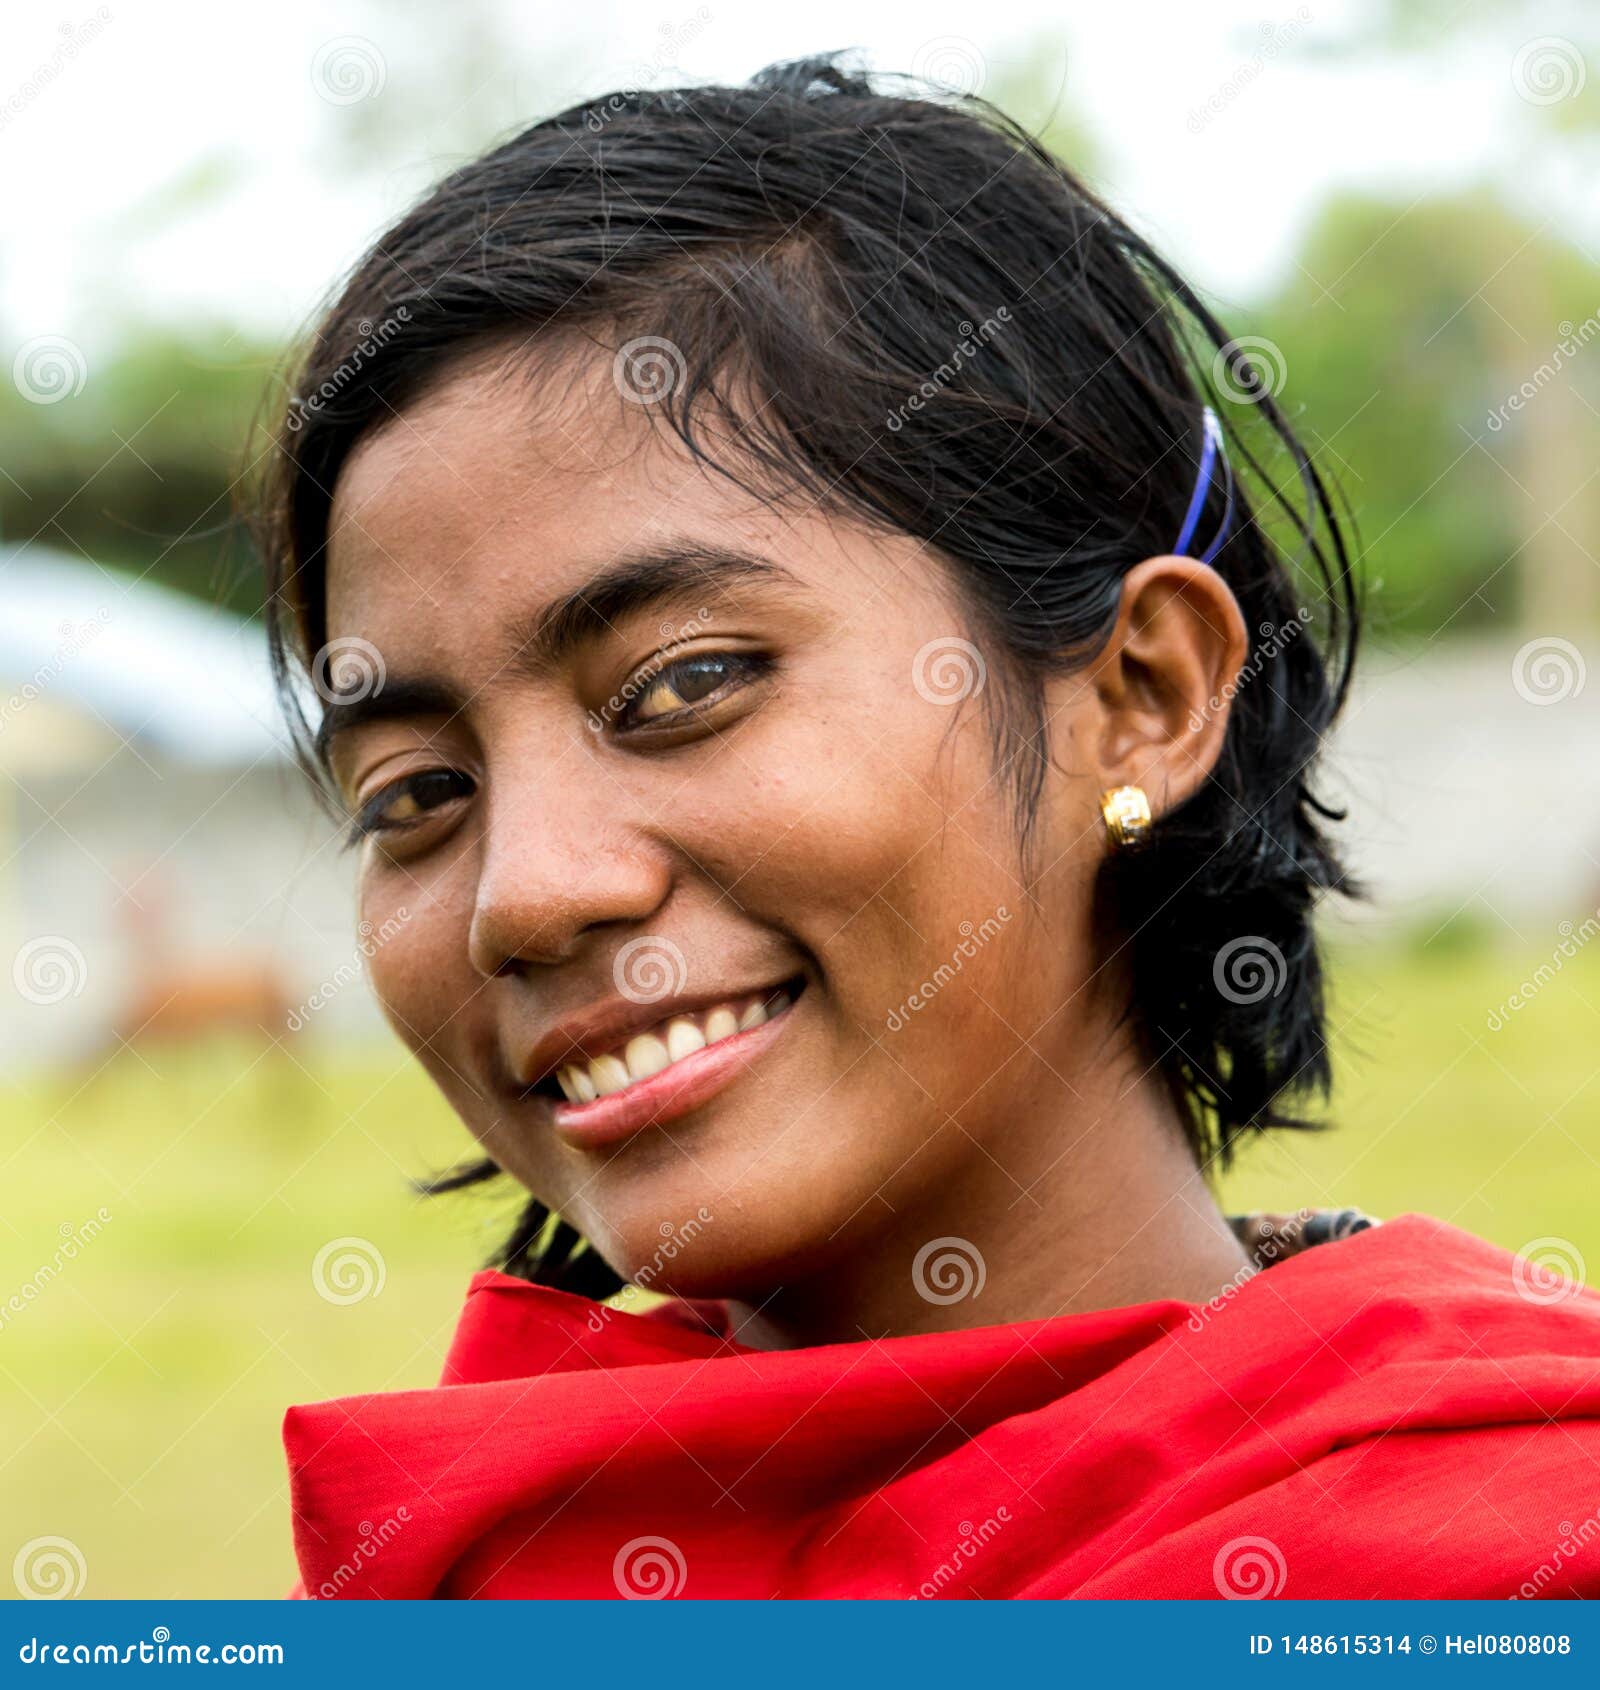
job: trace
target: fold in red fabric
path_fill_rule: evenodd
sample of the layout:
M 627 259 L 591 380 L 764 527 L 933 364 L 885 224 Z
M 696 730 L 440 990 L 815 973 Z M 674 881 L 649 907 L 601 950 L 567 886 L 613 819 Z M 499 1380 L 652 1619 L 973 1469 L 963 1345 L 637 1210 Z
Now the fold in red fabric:
M 721 1306 L 675 1304 L 638 1316 L 489 1272 L 474 1278 L 440 1388 L 345 1398 L 291 1409 L 285 1422 L 302 1593 L 312 1597 L 1146 1598 L 1600 1596 L 1600 1294 L 1544 1279 L 1526 1262 L 1431 1218 L 1408 1216 L 1280 1262 L 1207 1306 L 1168 1302 L 1013 1324 L 776 1352 L 751 1350 L 716 1331 Z

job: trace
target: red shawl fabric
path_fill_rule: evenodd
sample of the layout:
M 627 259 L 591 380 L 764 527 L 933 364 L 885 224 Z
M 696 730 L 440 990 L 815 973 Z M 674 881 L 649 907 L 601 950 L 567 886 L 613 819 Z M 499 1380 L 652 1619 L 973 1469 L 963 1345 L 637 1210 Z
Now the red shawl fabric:
M 673 1303 L 641 1316 L 488 1272 L 474 1278 L 440 1388 L 344 1398 L 291 1409 L 285 1422 L 302 1593 L 313 1597 L 1088 1598 L 1600 1596 L 1600 1294 L 1544 1281 L 1508 1253 L 1430 1218 L 1409 1216 L 1280 1262 L 1209 1306 L 1169 1302 L 1014 1324 L 777 1352 L 752 1351 L 716 1332 L 721 1305 Z

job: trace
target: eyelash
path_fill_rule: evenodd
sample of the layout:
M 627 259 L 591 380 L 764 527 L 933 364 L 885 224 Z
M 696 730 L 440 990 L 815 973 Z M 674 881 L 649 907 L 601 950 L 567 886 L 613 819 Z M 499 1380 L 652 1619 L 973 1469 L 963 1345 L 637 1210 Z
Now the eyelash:
M 415 771 L 384 786 L 361 806 L 352 819 L 345 841 L 347 849 L 367 837 L 398 832 L 417 825 L 426 819 L 426 814 L 408 821 L 386 822 L 381 819 L 383 810 L 407 793 L 416 798 L 418 785 L 425 781 L 452 778 L 470 784 L 470 777 L 451 769 L 439 767 Z
M 635 683 L 627 700 L 614 718 L 621 732 L 640 734 L 686 724 L 714 703 L 730 688 L 748 684 L 769 674 L 775 666 L 772 658 L 764 653 L 727 652 L 698 654 L 668 663 Z M 347 849 L 370 837 L 398 833 L 426 822 L 426 814 L 404 821 L 382 821 L 383 810 L 408 793 L 414 797 L 421 782 L 454 779 L 471 785 L 471 777 L 451 768 L 437 767 L 415 771 L 387 784 L 360 806 L 352 819 L 344 842 Z M 702 698 L 690 701 L 677 710 L 643 724 L 630 723 L 639 700 L 646 698 L 654 687 L 692 665 L 723 664 L 730 672 L 726 680 Z
M 661 730 L 692 721 L 698 715 L 721 700 L 725 693 L 763 678 L 774 670 L 774 661 L 768 654 L 756 652 L 708 652 L 694 654 L 669 663 L 624 686 L 629 695 L 615 716 L 619 729 L 630 734 Z M 728 678 L 702 698 L 689 701 L 679 709 L 645 723 L 633 722 L 639 704 L 659 684 L 692 667 L 719 664 L 729 671 Z

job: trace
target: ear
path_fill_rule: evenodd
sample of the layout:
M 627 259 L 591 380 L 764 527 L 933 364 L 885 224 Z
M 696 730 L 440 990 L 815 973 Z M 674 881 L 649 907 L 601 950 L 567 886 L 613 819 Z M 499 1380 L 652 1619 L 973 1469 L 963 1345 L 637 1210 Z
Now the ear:
M 1176 808 L 1202 785 L 1220 755 L 1232 695 L 1248 652 L 1247 628 L 1233 591 L 1213 568 L 1189 557 L 1165 556 L 1143 560 L 1124 579 L 1117 623 L 1090 679 L 1099 714 L 1098 731 L 1082 743 L 1095 752 L 1103 786 L 1142 786 L 1156 816 Z

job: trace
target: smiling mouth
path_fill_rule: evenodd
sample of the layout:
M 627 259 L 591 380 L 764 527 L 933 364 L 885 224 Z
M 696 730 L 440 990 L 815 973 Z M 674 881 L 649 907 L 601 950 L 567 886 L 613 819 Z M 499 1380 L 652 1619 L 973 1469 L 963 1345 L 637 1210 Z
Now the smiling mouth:
M 742 995 L 689 1012 L 679 1012 L 635 1032 L 612 1049 L 592 1056 L 578 1054 L 531 1087 L 529 1094 L 579 1106 L 618 1095 L 664 1074 L 671 1078 L 673 1071 L 705 1050 L 739 1034 L 751 1031 L 785 1014 L 804 989 L 804 976 L 797 976 L 763 993 Z

